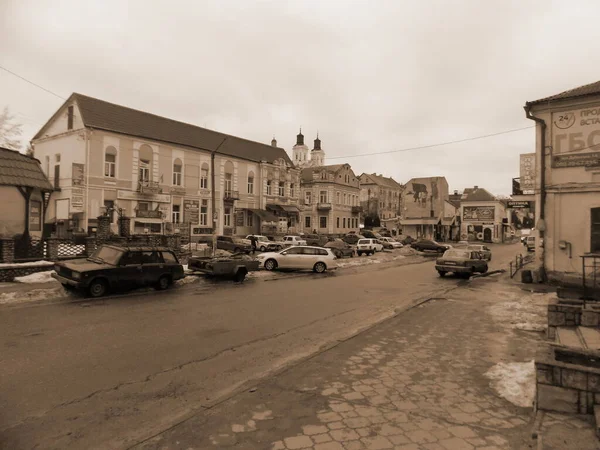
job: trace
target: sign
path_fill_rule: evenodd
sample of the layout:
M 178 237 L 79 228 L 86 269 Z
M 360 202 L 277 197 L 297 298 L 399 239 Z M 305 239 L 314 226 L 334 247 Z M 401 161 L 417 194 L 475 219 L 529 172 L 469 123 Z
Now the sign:
M 525 194 L 525 191 L 533 191 L 535 188 L 535 178 L 536 174 L 535 169 L 536 153 L 529 153 L 527 154 L 520 154 L 520 188 Z
M 593 166 L 600 165 L 600 105 L 581 109 L 552 113 L 552 168 L 558 168 Z
M 486 206 L 479 206 L 475 207 L 463 207 L 463 221 L 493 221 L 495 216 L 495 207 L 493 206 L 490 207 Z
M 239 227 L 243 227 L 244 225 L 244 211 L 237 211 L 236 214 L 236 226 Z
M 57 199 L 55 203 L 56 219 L 57 220 L 68 220 L 69 218 L 69 199 Z
M 160 203 L 170 203 L 171 201 L 170 195 L 166 194 L 145 195 L 137 192 L 124 190 L 117 190 L 117 198 L 125 200 L 148 201 Z
M 529 201 L 508 201 L 507 203 L 507 207 L 510 208 L 531 208 L 531 202 Z
M 42 210 L 40 201 L 30 200 L 29 227 L 29 231 L 41 231 L 41 215 Z
M 84 188 L 72 188 L 71 195 L 70 211 L 75 213 L 83 211 L 84 201 Z
M 586 152 L 586 153 L 563 155 L 553 156 L 551 164 L 553 168 L 583 167 L 593 167 L 600 166 L 600 152 Z
M 73 163 L 72 166 L 72 186 L 84 186 L 84 179 L 85 181 L 84 174 L 84 168 L 85 168 L 84 164 L 77 163 Z
M 163 212 L 159 210 L 136 210 L 136 218 L 158 218 L 158 219 L 162 218 L 163 214 Z
M 199 224 L 199 209 L 200 205 L 198 200 L 184 200 L 183 203 L 184 217 L 183 221 L 186 223 Z

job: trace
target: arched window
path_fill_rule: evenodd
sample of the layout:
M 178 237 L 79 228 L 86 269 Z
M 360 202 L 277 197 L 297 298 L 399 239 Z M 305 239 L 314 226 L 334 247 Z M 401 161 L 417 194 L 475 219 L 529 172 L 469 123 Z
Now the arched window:
M 115 147 L 110 146 L 105 149 L 104 172 L 104 177 L 116 178 L 116 169 L 117 151 Z
M 174 186 L 181 186 L 182 184 L 182 161 L 178 158 L 176 158 L 173 163 L 173 180 L 172 182 Z
M 203 163 L 201 167 L 200 180 L 200 188 L 203 189 L 208 189 L 208 185 L 209 167 L 207 163 Z
M 255 172 L 251 171 L 248 173 L 247 182 L 247 193 L 250 194 L 254 194 L 254 173 Z

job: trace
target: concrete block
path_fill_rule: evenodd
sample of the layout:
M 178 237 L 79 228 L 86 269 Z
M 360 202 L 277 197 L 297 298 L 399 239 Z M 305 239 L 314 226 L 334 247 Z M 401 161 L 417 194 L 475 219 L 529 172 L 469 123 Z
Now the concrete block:
M 594 311 L 586 310 L 582 312 L 581 323 L 582 326 L 593 327 L 598 327 L 599 323 L 599 319 L 600 317 L 598 313 Z
M 552 379 L 552 372 L 548 370 L 540 369 L 538 368 L 536 371 L 536 379 L 537 383 L 546 384 L 552 384 L 553 380 Z
M 577 414 L 579 410 L 578 406 L 579 402 L 579 398 L 578 391 L 562 387 L 539 384 L 537 387 L 537 405 L 538 409 L 543 410 L 570 413 Z
M 599 439 L 600 437 L 600 406 L 596 405 L 595 407 L 594 405 L 594 413 L 595 419 L 596 435 Z
M 564 326 L 566 322 L 565 317 L 565 315 L 561 312 L 549 312 L 548 315 L 548 326 Z
M 584 391 L 587 389 L 587 373 L 575 370 L 567 369 L 562 369 L 562 380 L 561 384 L 563 387 L 576 389 Z
M 580 390 L 579 395 L 579 414 L 586 414 L 588 413 L 587 402 L 587 396 L 586 392 Z
M 575 316 L 574 312 L 567 311 L 566 310 L 565 315 L 566 320 L 574 320 Z
M 600 394 L 600 375 L 589 373 L 587 379 L 587 391 Z M 595 403 L 600 403 L 596 401 Z
M 557 386 L 561 386 L 562 381 L 561 374 L 562 371 L 560 367 L 553 367 L 553 384 Z
M 547 328 L 547 338 L 553 340 L 556 338 L 556 327 L 554 326 L 550 326 L 550 324 Z

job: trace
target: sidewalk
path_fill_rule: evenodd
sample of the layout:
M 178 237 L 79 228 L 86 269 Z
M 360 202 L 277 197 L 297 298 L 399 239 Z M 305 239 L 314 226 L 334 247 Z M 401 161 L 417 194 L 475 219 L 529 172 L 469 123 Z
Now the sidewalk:
M 551 294 L 525 292 L 520 287 L 509 282 L 507 274 L 472 280 L 449 292 L 446 298 L 433 299 L 288 369 L 217 405 L 210 406 L 168 430 L 134 447 L 139 450 L 204 449 L 293 449 L 336 450 L 381 449 L 426 450 L 571 449 L 585 450 L 598 448 L 590 416 L 581 418 L 551 414 L 544 415 L 539 442 L 531 438 L 533 420 L 532 407 L 534 383 L 533 358 L 546 320 L 545 306 Z

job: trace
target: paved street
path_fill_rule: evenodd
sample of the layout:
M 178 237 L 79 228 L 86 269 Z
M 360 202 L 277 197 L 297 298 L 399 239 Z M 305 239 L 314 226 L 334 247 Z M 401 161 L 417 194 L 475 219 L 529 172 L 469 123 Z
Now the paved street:
M 241 285 L 223 283 L 191 284 L 165 293 L 143 292 L 107 300 L 3 307 L 0 316 L 0 337 L 3 346 L 0 377 L 0 441 L 5 448 L 127 448 L 164 430 L 202 410 L 211 408 L 231 394 L 254 384 L 254 380 L 352 335 L 364 328 L 424 299 L 444 296 L 446 292 L 466 283 L 453 278 L 439 279 L 431 261 L 402 265 L 392 262 L 351 268 L 332 275 L 291 277 L 266 282 L 259 277 Z M 523 247 L 516 245 L 495 246 L 491 269 L 503 267 Z M 461 288 L 452 294 L 460 296 Z

